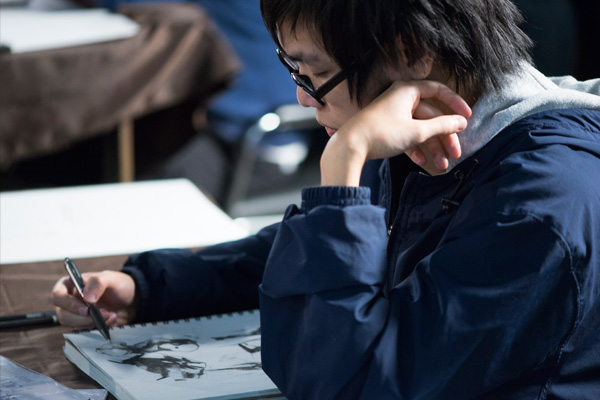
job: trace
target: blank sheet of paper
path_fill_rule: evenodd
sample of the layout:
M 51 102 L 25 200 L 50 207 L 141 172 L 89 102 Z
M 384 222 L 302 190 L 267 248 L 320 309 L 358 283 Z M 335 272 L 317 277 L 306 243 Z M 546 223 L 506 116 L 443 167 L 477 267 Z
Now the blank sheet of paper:
M 66 257 L 77 258 L 129 254 L 160 248 L 188 248 L 201 247 L 245 237 L 248 233 L 205 196 L 193 183 L 185 179 L 164 180 L 9 192 L 0 193 L 0 263 L 4 264 L 58 260 Z

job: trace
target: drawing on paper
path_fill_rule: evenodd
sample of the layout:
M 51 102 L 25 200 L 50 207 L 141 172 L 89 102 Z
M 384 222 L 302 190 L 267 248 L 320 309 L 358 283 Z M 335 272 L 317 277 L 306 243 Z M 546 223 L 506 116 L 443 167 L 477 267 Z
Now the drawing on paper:
M 194 339 L 186 338 L 157 338 L 134 343 L 117 342 L 107 343 L 97 348 L 95 352 L 109 356 L 108 361 L 123 365 L 130 365 L 160 376 L 156 380 L 171 378 L 177 381 L 201 378 L 206 372 L 235 370 L 242 371 L 263 369 L 261 362 L 242 360 L 227 360 L 227 366 L 222 366 L 202 360 L 202 353 L 187 358 L 179 353 L 196 353 L 201 345 Z M 258 331 L 224 337 L 214 337 L 213 340 L 238 339 L 246 339 L 236 343 L 237 347 L 241 348 L 246 353 L 252 355 L 260 352 L 260 337 L 256 337 Z
M 202 398 L 245 398 L 279 393 L 276 386 L 262 370 L 261 355 L 260 314 L 253 311 L 177 320 L 143 323 L 113 328 L 112 343 L 108 343 L 98 332 L 85 332 L 66 334 L 64 352 L 71 361 L 103 386 L 108 388 L 121 399 L 163 400 L 173 398 L 188 400 Z

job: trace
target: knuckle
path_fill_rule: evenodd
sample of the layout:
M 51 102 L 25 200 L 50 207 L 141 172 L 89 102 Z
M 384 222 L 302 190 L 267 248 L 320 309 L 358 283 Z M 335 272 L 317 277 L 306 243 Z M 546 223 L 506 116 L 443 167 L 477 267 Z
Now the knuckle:
M 456 132 L 457 128 L 455 123 L 453 119 L 449 118 L 445 118 L 440 121 L 440 131 L 445 134 L 448 134 Z
M 53 291 L 50 295 L 50 303 L 54 305 L 57 305 L 57 301 L 58 302 L 60 297 L 59 296 L 56 292 L 57 291 Z
M 56 308 L 56 312 L 57 318 L 60 324 L 62 325 L 69 326 L 73 326 L 73 318 L 70 318 L 72 314 L 65 310 L 60 308 Z
M 63 276 L 58 280 L 57 281 L 53 287 L 52 291 L 55 292 L 63 291 L 67 291 L 67 286 L 68 278 L 67 276 Z

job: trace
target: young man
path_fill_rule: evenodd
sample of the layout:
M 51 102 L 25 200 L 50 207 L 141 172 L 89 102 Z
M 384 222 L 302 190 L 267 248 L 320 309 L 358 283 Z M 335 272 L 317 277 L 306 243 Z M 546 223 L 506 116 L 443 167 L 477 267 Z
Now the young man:
M 331 138 L 321 159 L 322 187 L 304 189 L 302 207 L 290 206 L 282 222 L 242 241 L 218 245 L 197 253 L 177 250 L 152 251 L 131 257 L 122 271 L 87 275 L 86 298 L 99 302 L 110 324 L 189 316 L 258 306 L 260 296 L 263 368 L 289 399 L 593 399 L 600 394 L 600 341 L 597 331 L 600 313 L 600 79 L 583 83 L 569 79 L 549 80 L 528 63 L 529 41 L 518 28 L 519 14 L 510 1 L 262 0 L 263 17 L 279 48 L 279 55 L 298 84 L 298 102 L 314 108 Z M 60 281 L 52 293 L 62 323 L 79 326 L 90 324 L 68 281 Z M 357 186 L 364 161 L 383 157 L 381 206 L 371 206 L 369 189 Z M 403 152 L 423 169 L 409 173 L 403 167 Z

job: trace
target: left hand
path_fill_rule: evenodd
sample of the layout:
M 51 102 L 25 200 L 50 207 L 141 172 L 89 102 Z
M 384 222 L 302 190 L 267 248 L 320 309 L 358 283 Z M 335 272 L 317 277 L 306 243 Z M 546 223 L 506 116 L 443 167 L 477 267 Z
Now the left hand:
M 366 160 L 392 157 L 406 152 L 417 164 L 424 165 L 426 161 L 424 154 L 428 154 L 438 168 L 443 169 L 447 168 L 449 158 L 456 158 L 460 156 L 460 145 L 456 133 L 465 129 L 472 111 L 467 103 L 457 94 L 441 83 L 432 81 L 421 81 L 403 82 L 397 81 L 371 103 L 343 125 L 330 140 L 323 153 L 321 160 L 322 185 L 358 186 L 363 165 Z M 447 115 L 446 109 L 456 114 Z

